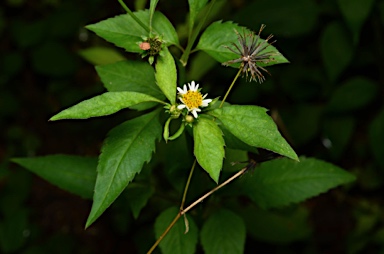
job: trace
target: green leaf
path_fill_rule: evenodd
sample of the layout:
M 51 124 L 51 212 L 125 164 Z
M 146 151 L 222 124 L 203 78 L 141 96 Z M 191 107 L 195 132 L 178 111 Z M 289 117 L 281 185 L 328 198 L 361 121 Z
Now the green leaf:
M 106 93 L 81 102 L 69 108 L 64 110 L 50 118 L 50 121 L 65 119 L 84 119 L 108 115 L 118 112 L 119 110 L 133 106 L 143 102 L 150 102 L 148 101 L 163 103 L 163 102 L 151 96 L 145 94 L 134 92 L 106 92 Z
M 262 210 L 254 206 L 243 207 L 239 206 L 237 210 L 237 214 L 242 217 L 246 225 L 248 234 L 259 241 L 275 244 L 287 244 L 303 240 L 311 236 L 311 228 L 309 224 L 309 211 L 303 207 L 299 207 L 295 209 L 290 208 L 285 211 Z
M 325 192 L 334 187 L 351 182 L 355 180 L 355 176 L 348 172 L 332 164 L 312 158 L 305 158 L 301 157 L 299 162 L 284 158 L 268 161 L 261 164 L 254 172 L 251 176 L 246 176 L 242 186 L 244 192 L 262 208 L 268 208 L 284 206 L 293 203 L 297 203 Z
M 335 81 L 346 68 L 352 59 L 353 55 L 353 48 L 352 43 L 341 24 L 334 22 L 328 25 L 324 30 L 321 36 L 320 42 L 323 61 L 328 75 L 331 81 Z
M 359 109 L 367 105 L 373 101 L 378 94 L 378 84 L 366 78 L 362 77 L 355 77 L 350 79 L 344 83 L 334 91 L 327 106 L 328 110 L 335 112 L 340 112 L 354 110 Z
M 230 211 L 225 209 L 222 209 L 211 215 L 208 219 L 204 224 L 201 231 L 201 242 L 204 250 L 206 254 L 214 254 L 218 253 L 225 254 L 240 254 L 244 253 L 244 248 L 246 236 L 246 229 L 245 224 L 241 217 Z
M 223 126 L 220 126 L 221 130 L 222 130 L 225 142 L 226 147 L 228 148 L 235 149 L 252 152 L 257 154 L 258 153 L 257 148 L 256 148 L 245 143 L 239 139 L 235 136 Z
M 164 48 L 161 53 L 157 60 L 156 67 L 156 72 L 155 76 L 157 84 L 164 94 L 168 99 L 172 105 L 175 104 L 176 100 L 177 73 L 175 62 L 172 56 L 167 48 Z
M 154 70 L 147 62 L 127 60 L 128 61 L 122 61 L 111 64 L 100 66 L 96 66 L 96 70 L 102 81 L 106 89 L 111 92 L 126 91 L 136 92 L 146 94 L 154 97 L 162 101 L 166 98 L 162 92 L 156 84 Z M 153 107 L 156 103 L 152 102 L 142 103 L 142 104 L 131 107 L 133 109 L 140 110 L 144 110 Z
M 138 53 L 142 52 L 138 44 L 143 41 L 143 37 L 147 37 L 149 36 L 145 30 L 128 14 L 125 14 L 104 20 L 98 23 L 86 26 L 86 28 L 96 33 L 97 35 L 114 44 L 125 49 L 129 52 L 134 52 Z M 179 44 L 177 34 L 174 28 L 168 19 L 160 12 L 155 12 L 153 19 L 153 29 L 164 41 L 166 46 Z M 145 24 L 149 24 L 149 10 L 135 12 L 136 17 L 141 20 Z
M 211 178 L 217 183 L 219 178 L 220 172 L 222 168 L 224 155 L 224 145 L 225 145 L 222 133 L 216 122 L 211 119 L 200 117 L 197 122 L 193 127 L 194 149 L 194 153 L 198 162 L 205 171 L 207 171 Z
M 97 159 L 70 155 L 50 155 L 46 156 L 29 158 L 13 158 L 12 161 L 34 173 L 52 184 L 53 184 L 64 190 L 71 192 L 84 198 L 92 198 L 94 185 L 96 180 L 96 175 Z
M 281 135 L 278 130 L 272 118 L 266 113 L 268 109 L 256 106 L 248 106 L 232 105 L 217 109 L 209 112 L 209 114 L 219 119 L 228 131 L 245 143 L 252 146 L 269 150 L 295 160 L 299 160 L 295 152 Z
M 186 228 L 183 218 L 180 218 L 170 230 L 160 243 L 160 247 L 163 254 L 172 253 L 176 253 L 191 254 L 195 253 L 198 240 L 198 229 L 192 218 L 188 215 L 186 215 L 188 221 L 189 227 L 188 233 L 185 234 Z M 156 238 L 159 238 L 178 213 L 179 209 L 175 207 L 171 207 L 161 213 L 157 218 L 154 225 Z
M 384 170 L 384 141 L 383 143 L 384 137 L 384 110 L 381 110 L 381 111 L 375 118 L 372 122 L 369 127 L 369 137 L 371 150 L 375 159 L 379 166 L 380 165 Z
M 159 88 L 156 84 L 154 70 L 147 62 L 127 60 L 106 65 L 96 66 L 96 70 L 100 78 L 103 83 L 105 88 L 110 92 L 128 91 L 132 92 L 136 92 L 146 94 L 154 97 L 162 101 L 165 97 Z
M 250 31 L 244 27 L 241 27 L 236 24 L 229 22 L 222 23 L 221 21 L 217 21 L 212 24 L 205 30 L 201 36 L 197 46 L 196 47 L 197 49 L 202 50 L 221 63 L 231 60 L 240 58 L 241 56 L 234 53 L 229 50 L 225 46 L 233 47 L 232 43 L 238 44 L 238 37 L 235 30 L 242 34 L 247 33 L 249 35 Z M 262 52 L 264 53 L 273 51 L 277 54 L 273 56 L 274 60 L 264 64 L 260 63 L 261 66 L 268 66 L 276 64 L 287 63 L 289 62 L 283 55 L 279 53 L 275 47 L 270 45 Z M 264 40 L 260 38 L 259 43 L 263 42 Z M 239 65 L 230 65 L 237 68 Z
M 95 46 L 97 47 L 92 47 L 78 51 L 79 55 L 83 58 L 90 63 L 94 65 L 100 65 L 111 64 L 116 62 L 125 60 L 126 58 L 122 55 L 116 50 L 112 48 L 107 47 L 103 47 Z
M 150 197 L 154 194 L 154 188 L 151 186 L 147 186 L 134 183 L 131 183 L 127 188 L 125 196 L 128 200 L 131 209 L 133 214 L 134 218 L 137 219 L 140 213 L 140 212 L 145 206 Z
M 189 32 L 191 33 L 194 27 L 195 22 L 197 17 L 199 13 L 206 4 L 207 4 L 208 0 L 188 0 L 189 6 L 189 11 L 190 9 L 189 16 Z
M 353 34 L 353 38 L 355 45 L 358 42 L 360 34 L 361 29 L 364 23 L 368 17 L 375 1 L 373 0 L 338 0 L 338 4 L 340 9 L 349 28 Z
M 155 148 L 155 141 L 161 139 L 162 127 L 158 119 L 160 110 L 157 110 L 147 114 L 125 122 L 116 127 L 110 131 L 103 145 L 99 159 L 99 163 L 97 169 L 97 176 L 92 208 L 85 227 L 89 227 L 115 200 L 134 178 L 136 174 L 140 172 L 144 163 L 149 161 Z

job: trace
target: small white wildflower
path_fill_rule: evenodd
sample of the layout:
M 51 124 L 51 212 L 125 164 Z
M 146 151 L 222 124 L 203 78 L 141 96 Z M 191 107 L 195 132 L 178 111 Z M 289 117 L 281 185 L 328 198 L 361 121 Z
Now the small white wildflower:
M 199 112 L 202 110 L 198 107 L 207 107 L 210 102 L 212 102 L 212 99 L 205 99 L 207 95 L 207 93 L 203 96 L 198 89 L 199 85 L 193 81 L 190 83 L 188 83 L 189 90 L 187 89 L 187 85 L 184 85 L 182 89 L 178 87 L 177 89 L 179 93 L 179 98 L 182 103 L 183 104 L 178 105 L 178 109 L 182 109 L 187 108 L 188 112 L 191 112 L 194 117 L 197 118 L 198 116 L 197 112 Z

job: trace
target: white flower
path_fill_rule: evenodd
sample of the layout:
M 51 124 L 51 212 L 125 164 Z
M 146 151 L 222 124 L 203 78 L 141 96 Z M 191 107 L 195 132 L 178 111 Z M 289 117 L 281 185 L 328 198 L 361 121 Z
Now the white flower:
M 179 98 L 182 103 L 183 104 L 178 105 L 178 109 L 182 109 L 187 108 L 188 112 L 191 112 L 194 117 L 197 118 L 198 116 L 197 112 L 199 112 L 202 110 L 198 107 L 207 107 L 208 105 L 212 100 L 213 99 L 206 99 L 204 98 L 208 95 L 206 94 L 203 96 L 198 89 L 199 85 L 193 81 L 190 83 L 188 83 L 189 90 L 187 89 L 187 85 L 184 85 L 182 89 L 178 87 L 177 89 L 179 93 Z

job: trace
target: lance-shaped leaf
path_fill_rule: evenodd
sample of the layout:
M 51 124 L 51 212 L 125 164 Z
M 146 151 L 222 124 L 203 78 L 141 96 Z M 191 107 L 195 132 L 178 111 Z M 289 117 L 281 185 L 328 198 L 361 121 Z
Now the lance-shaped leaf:
M 224 155 L 224 140 L 221 131 L 216 122 L 211 119 L 200 117 L 197 122 L 193 127 L 194 149 L 194 153 L 198 162 L 204 170 L 206 170 L 213 180 L 217 183 L 219 178 L 220 172 L 222 168 Z
M 105 93 L 87 100 L 81 102 L 69 108 L 64 110 L 50 118 L 50 121 L 65 119 L 84 119 L 108 115 L 115 113 L 122 109 L 126 108 L 145 102 L 152 102 L 165 103 L 151 96 L 145 94 L 134 92 L 107 92 Z
M 138 53 L 143 51 L 139 48 L 139 43 L 143 41 L 143 37 L 148 37 L 149 35 L 129 14 L 124 14 L 90 25 L 86 26 L 86 28 L 94 32 L 99 36 L 110 42 L 115 44 L 115 45 L 123 48 L 129 52 L 134 52 Z M 152 22 L 154 31 L 162 38 L 166 46 L 175 44 L 179 44 L 177 34 L 175 29 L 168 19 L 160 12 L 155 12 Z M 138 19 L 149 26 L 149 21 L 150 15 L 148 10 L 140 11 L 134 13 Z
M 332 188 L 355 180 L 355 176 L 332 164 L 312 158 L 306 158 L 300 157 L 300 163 L 286 158 L 277 159 L 262 163 L 259 167 L 256 168 L 252 176 L 247 176 L 240 186 L 244 191 L 248 195 L 260 206 L 264 208 L 278 207 L 287 205 L 291 203 L 297 203 L 325 192 Z
M 93 191 L 96 179 L 97 158 L 93 158 L 59 154 L 57 155 L 53 155 L 29 158 L 13 158 L 12 161 L 34 173 L 52 184 L 57 186 L 62 189 L 85 198 L 92 199 Z
M 161 139 L 162 127 L 159 121 L 159 115 L 160 109 L 125 122 L 116 127 L 110 131 L 103 145 L 99 159 L 99 163 L 97 169 L 97 176 L 92 208 L 85 227 L 90 226 L 115 200 L 134 178 L 136 174 L 140 172 L 144 163 L 150 161 L 152 153 L 155 149 L 155 141 Z
M 244 253 L 244 248 L 246 236 L 246 229 L 245 224 L 241 217 L 230 211 L 222 209 L 215 213 L 211 215 L 208 219 L 204 224 L 201 233 L 201 242 L 204 250 L 206 254 L 214 254 L 218 253 L 225 254 L 240 254 Z
M 205 30 L 201 36 L 198 44 L 196 48 L 202 50 L 221 63 L 240 58 L 241 56 L 234 53 L 224 46 L 226 46 L 235 49 L 232 43 L 238 45 L 238 36 L 234 30 L 243 35 L 244 33 L 247 35 L 251 32 L 244 27 L 239 26 L 231 22 L 227 22 L 223 23 L 221 21 L 217 21 L 212 24 Z M 287 63 L 289 62 L 283 55 L 279 53 L 277 49 L 274 46 L 270 45 L 261 53 L 273 52 L 277 52 L 273 57 L 274 60 L 267 63 L 257 63 L 261 66 L 268 66 L 276 64 Z M 262 43 L 264 40 L 259 38 L 259 42 L 257 43 Z M 236 65 L 230 65 L 237 68 L 238 64 Z
M 256 106 L 249 106 L 232 105 L 208 112 L 213 116 L 218 118 L 229 132 L 245 143 L 254 147 L 263 148 L 296 160 L 299 160 L 295 152 L 281 135 L 278 130 L 276 125 L 271 117 L 266 113 L 268 109 Z
M 168 99 L 172 105 L 175 104 L 176 97 L 177 75 L 176 66 L 173 57 L 167 48 L 164 48 L 161 53 L 157 60 L 156 67 L 156 72 L 155 76 L 156 78 L 157 84 L 164 94 Z
M 186 215 L 189 227 L 188 233 L 186 233 L 186 227 L 183 219 L 179 219 L 174 225 L 160 243 L 159 245 L 163 253 L 175 253 L 192 254 L 196 252 L 196 247 L 198 240 L 198 229 L 192 218 L 188 215 Z M 161 213 L 156 219 L 155 226 L 155 232 L 156 238 L 159 238 L 169 225 L 178 213 L 179 209 L 175 207 L 171 207 Z

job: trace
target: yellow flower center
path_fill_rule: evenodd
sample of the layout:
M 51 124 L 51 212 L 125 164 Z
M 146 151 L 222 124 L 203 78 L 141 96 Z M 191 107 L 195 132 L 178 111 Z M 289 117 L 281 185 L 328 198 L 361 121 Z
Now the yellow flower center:
M 196 91 L 189 90 L 186 94 L 182 95 L 182 99 L 184 103 L 189 109 L 193 109 L 197 108 L 202 105 L 203 98 L 202 94 L 198 91 Z

